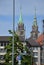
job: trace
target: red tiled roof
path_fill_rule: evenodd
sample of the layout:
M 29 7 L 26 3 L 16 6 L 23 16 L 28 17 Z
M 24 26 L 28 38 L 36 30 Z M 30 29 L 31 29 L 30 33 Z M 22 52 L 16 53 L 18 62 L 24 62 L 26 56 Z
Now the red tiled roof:
M 44 35 L 42 34 L 41 34 L 36 41 L 41 45 L 43 44 L 42 41 L 43 43 Z

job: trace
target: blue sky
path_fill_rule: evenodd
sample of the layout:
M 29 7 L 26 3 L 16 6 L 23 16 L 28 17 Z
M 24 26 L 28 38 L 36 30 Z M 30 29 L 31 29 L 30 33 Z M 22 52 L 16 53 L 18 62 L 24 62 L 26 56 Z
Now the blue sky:
M 25 31 L 26 37 L 29 37 L 30 35 L 30 33 L 32 29 L 33 19 L 34 21 L 35 8 L 36 6 L 36 13 L 37 21 L 40 33 L 41 31 L 42 33 L 42 21 L 44 18 L 44 0 L 15 0 L 15 24 L 16 28 L 19 21 L 20 11 L 20 4 L 22 7 L 22 14 L 23 22 L 25 25 L 26 33 Z M 10 35 L 8 31 L 10 28 L 12 31 L 12 26 L 13 12 L 13 0 L 0 0 L 0 34 L 1 36 L 4 35 L 2 36 L 7 35 L 7 36 Z

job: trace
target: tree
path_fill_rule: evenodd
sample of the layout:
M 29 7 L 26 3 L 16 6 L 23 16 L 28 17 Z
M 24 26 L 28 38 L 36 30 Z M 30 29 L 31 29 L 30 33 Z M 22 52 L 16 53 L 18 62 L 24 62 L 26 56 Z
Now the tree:
M 20 55 L 22 59 L 21 60 L 21 65 L 31 65 L 31 59 L 32 61 L 31 57 L 32 57 L 29 50 L 27 46 L 22 44 L 19 39 L 18 35 L 15 33 L 14 34 L 14 65 L 18 65 L 18 60 L 16 59 L 18 55 Z M 9 42 L 9 43 L 6 47 L 5 45 L 5 49 L 7 49 L 7 51 L 4 57 L 5 59 L 5 65 L 12 65 L 12 37 L 10 37 Z M 11 34 L 13 33 L 9 30 L 9 31 Z

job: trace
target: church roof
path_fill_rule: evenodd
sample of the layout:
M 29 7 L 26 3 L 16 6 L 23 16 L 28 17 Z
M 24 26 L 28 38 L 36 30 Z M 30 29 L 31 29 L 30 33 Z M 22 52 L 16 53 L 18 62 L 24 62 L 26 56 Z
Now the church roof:
M 28 47 L 30 45 L 32 47 L 40 47 L 40 44 L 30 37 L 31 38 L 29 38 L 26 40 L 27 44 Z

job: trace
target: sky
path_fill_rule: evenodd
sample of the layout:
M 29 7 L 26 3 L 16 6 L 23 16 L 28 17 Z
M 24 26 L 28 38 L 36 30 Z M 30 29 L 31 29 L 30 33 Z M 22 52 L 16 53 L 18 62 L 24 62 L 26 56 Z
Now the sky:
M 37 29 L 41 32 L 39 33 L 42 33 L 42 21 L 44 18 L 44 0 L 15 0 L 15 28 L 16 28 L 19 21 L 20 11 L 20 6 L 22 6 L 22 15 L 23 21 L 25 28 L 25 33 L 27 38 L 30 37 L 30 32 L 32 31 L 32 27 L 35 13 L 35 7 L 36 9 L 36 14 L 38 26 L 39 28 Z M 0 0 L 0 36 L 6 36 L 10 35 L 8 31 L 8 30 L 12 30 L 12 28 L 13 24 L 12 26 L 13 18 L 13 0 Z

